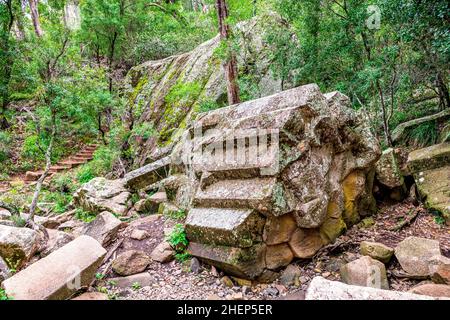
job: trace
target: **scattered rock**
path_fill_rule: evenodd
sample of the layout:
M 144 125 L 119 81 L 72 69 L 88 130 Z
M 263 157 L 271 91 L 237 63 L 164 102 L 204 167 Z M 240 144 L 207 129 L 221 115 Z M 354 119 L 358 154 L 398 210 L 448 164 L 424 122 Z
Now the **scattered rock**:
M 39 249 L 39 237 L 38 232 L 28 228 L 22 228 L 0 225 L 0 255 L 11 269 L 19 270 L 22 267 L 28 262 Z
M 8 210 L 1 208 L 0 209 L 0 220 L 9 220 L 11 218 L 11 214 Z
M 450 287 L 449 285 L 439 284 L 424 284 L 417 286 L 408 291 L 409 292 L 421 295 L 423 295 L 435 297 L 443 297 L 450 298 Z
M 231 288 L 235 285 L 234 284 L 232 280 L 227 276 L 225 276 L 221 278 L 221 281 L 226 287 Z
M 174 253 L 172 248 L 168 242 L 164 241 L 163 241 L 152 251 L 151 256 L 152 259 L 161 263 L 166 263 L 172 261 L 174 257 Z
M 47 229 L 49 236 L 45 250 L 40 253 L 40 257 L 44 257 L 57 250 L 70 242 L 74 240 L 74 236 L 65 232 L 55 230 L 51 229 Z
M 135 190 L 142 189 L 150 185 L 167 176 L 167 172 L 169 171 L 170 157 L 166 157 L 161 159 L 142 167 L 128 173 L 124 177 L 124 181 L 127 187 Z
M 376 165 L 376 177 L 379 182 L 391 189 L 398 187 L 403 186 L 404 180 L 399 167 L 399 161 L 398 156 L 394 149 L 390 148 L 383 151 L 382 155 Z
M 112 269 L 118 274 L 122 276 L 126 276 L 135 274 L 143 272 L 151 262 L 151 258 L 144 253 L 145 252 L 134 250 L 129 250 L 122 253 L 113 261 L 112 265 Z
M 82 186 L 74 195 L 73 200 L 75 205 L 81 207 L 86 211 L 90 212 L 99 213 L 106 211 L 121 215 L 125 215 L 131 206 L 131 193 L 124 186 L 125 181 L 120 179 L 118 180 L 108 180 L 102 177 L 97 177 Z
M 410 293 L 386 290 L 369 287 L 367 287 L 348 285 L 341 282 L 327 280 L 322 277 L 315 277 L 311 282 L 306 292 L 305 300 L 435 300 L 436 298 L 428 296 L 414 294 Z
M 441 257 L 441 253 L 438 241 L 416 237 L 408 237 L 399 243 L 395 250 L 395 255 L 404 271 L 411 275 L 420 276 L 429 276 L 430 272 L 431 260 Z
M 86 292 L 75 298 L 71 299 L 72 300 L 85 300 L 94 301 L 109 300 L 108 295 L 104 293 L 98 292 Z
M 438 265 L 434 272 L 433 271 L 432 278 L 433 282 L 437 283 L 438 284 L 443 284 L 450 285 L 450 264 L 441 264 L 439 265 Z
M 284 243 L 285 244 L 274 245 L 266 247 L 266 265 L 268 269 L 272 269 L 274 270 L 287 265 L 293 260 L 294 256 L 288 244 Z
M 136 212 L 141 214 L 148 213 L 153 213 L 157 212 L 158 208 L 158 205 L 156 205 L 151 201 L 147 198 L 143 199 L 142 199 L 135 203 L 134 208 Z
M 116 239 L 118 231 L 122 227 L 123 223 L 118 219 L 110 212 L 105 211 L 98 215 L 96 219 L 85 226 L 82 232 L 84 234 L 92 237 L 98 241 L 102 246 L 106 247 L 110 244 Z
M 279 293 L 278 289 L 274 287 L 270 287 L 266 289 L 265 289 L 263 293 L 264 294 L 268 296 L 275 297 L 279 294 Z
M 232 278 L 239 286 L 244 287 L 242 286 L 251 287 L 252 285 L 252 281 L 249 280 L 236 277 L 232 277 Z
M 82 287 L 89 286 L 104 258 L 106 251 L 96 240 L 88 236 L 81 236 L 76 239 L 42 259 L 41 259 L 3 282 L 3 286 L 7 295 L 17 300 L 63 300 L 68 298 Z
M 201 269 L 201 266 L 199 260 L 197 258 L 193 257 L 190 262 L 190 269 L 192 272 L 197 274 L 200 273 Z
M 361 258 L 347 264 L 342 267 L 340 272 L 342 281 L 347 284 L 351 285 L 364 286 L 382 289 L 389 289 L 389 286 L 387 278 L 386 271 L 384 264 L 377 260 L 375 260 L 367 256 Z
M 132 239 L 141 241 L 150 237 L 150 235 L 147 231 L 138 229 L 133 229 L 133 230 L 130 235 L 131 240 Z
M 211 266 L 211 274 L 215 277 L 219 277 L 220 275 L 215 266 Z
M 231 298 L 233 300 L 244 300 L 243 293 L 241 292 L 237 293 L 234 293 Z
M 298 287 L 299 283 L 299 280 L 301 275 L 301 271 L 299 267 L 296 265 L 290 264 L 282 273 L 280 279 L 281 284 L 285 285 L 286 286 L 297 285 Z
M 394 253 L 394 249 L 391 248 L 383 244 L 374 242 L 364 241 L 360 243 L 360 251 L 361 255 L 368 256 L 369 256 L 374 259 L 378 260 L 384 263 L 388 263 Z
M 120 288 L 129 288 L 133 286 L 133 284 L 137 283 L 138 284 L 142 287 L 151 286 L 154 281 L 153 277 L 147 272 L 143 272 L 143 273 L 133 275 L 125 277 L 111 278 L 108 279 L 108 284 Z

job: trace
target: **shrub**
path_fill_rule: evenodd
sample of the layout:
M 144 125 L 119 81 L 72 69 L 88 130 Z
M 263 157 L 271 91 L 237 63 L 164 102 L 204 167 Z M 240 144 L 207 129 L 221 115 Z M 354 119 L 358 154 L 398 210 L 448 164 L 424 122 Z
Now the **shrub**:
M 185 253 L 185 251 L 189 243 L 188 239 L 187 239 L 184 226 L 181 224 L 176 224 L 174 227 L 172 232 L 168 235 L 166 239 L 175 250 L 177 254 L 181 254 Z

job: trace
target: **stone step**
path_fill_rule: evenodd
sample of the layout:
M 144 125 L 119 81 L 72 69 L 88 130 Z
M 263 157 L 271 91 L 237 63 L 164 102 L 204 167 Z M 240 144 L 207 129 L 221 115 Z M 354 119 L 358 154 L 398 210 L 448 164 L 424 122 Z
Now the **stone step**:
M 69 298 L 82 287 L 87 286 L 91 283 L 106 254 L 106 250 L 94 239 L 88 236 L 82 235 L 61 248 L 16 274 L 2 283 L 5 290 L 6 294 L 16 300 L 64 300 Z
M 286 212 L 287 208 L 283 201 L 277 201 L 277 198 L 284 199 L 283 191 L 276 182 L 276 178 L 252 178 L 254 179 L 234 180 L 224 180 L 216 182 L 204 188 L 199 188 L 194 197 L 194 206 L 197 207 L 221 208 L 219 207 L 232 208 L 254 209 L 264 214 L 268 214 L 279 215 Z
M 194 208 L 190 210 L 186 220 L 186 230 L 187 236 L 191 241 L 215 245 L 229 245 L 243 248 L 252 246 L 254 242 L 261 242 L 263 229 L 265 221 L 263 217 L 254 210 L 248 209 L 233 209 L 211 208 Z
M 433 169 L 450 165 L 450 143 L 442 143 L 425 148 L 413 151 L 409 154 L 408 158 L 407 165 L 411 173 L 416 173 L 422 171 L 431 170 Z
M 73 156 L 75 157 L 71 157 L 70 160 L 78 161 L 82 161 L 86 162 L 91 160 L 94 158 L 91 156 Z
M 168 176 L 171 160 L 170 156 L 168 156 L 159 160 L 142 167 L 136 170 L 130 172 L 125 175 L 124 178 L 127 187 L 131 188 L 136 190 L 144 188 L 154 183 L 167 177 Z
M 85 163 L 85 161 L 78 161 L 66 160 L 64 161 L 58 162 L 58 165 L 62 166 L 66 166 L 72 168 L 76 167 L 77 166 Z
M 55 173 L 67 170 L 71 168 L 70 166 L 55 165 L 55 166 L 50 167 L 50 168 L 49 172 L 54 173 Z
M 25 179 L 23 179 L 27 182 L 34 181 L 36 181 L 41 177 L 44 172 L 42 171 L 27 171 L 25 175 Z

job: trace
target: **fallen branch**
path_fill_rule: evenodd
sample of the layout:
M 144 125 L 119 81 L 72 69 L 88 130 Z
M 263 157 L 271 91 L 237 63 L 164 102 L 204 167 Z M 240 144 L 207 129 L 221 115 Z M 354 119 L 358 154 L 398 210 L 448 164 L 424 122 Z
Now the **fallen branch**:
M 400 222 L 394 226 L 388 229 L 391 231 L 399 231 L 404 227 L 412 223 L 417 216 L 418 216 L 419 211 L 417 210 L 412 209 L 408 212 L 407 217 L 408 218 Z
M 399 140 L 407 128 L 421 124 L 430 121 L 439 119 L 450 115 L 450 109 L 446 109 L 436 114 L 431 115 L 416 119 L 405 122 L 399 125 L 393 130 L 392 134 L 392 138 L 394 142 Z

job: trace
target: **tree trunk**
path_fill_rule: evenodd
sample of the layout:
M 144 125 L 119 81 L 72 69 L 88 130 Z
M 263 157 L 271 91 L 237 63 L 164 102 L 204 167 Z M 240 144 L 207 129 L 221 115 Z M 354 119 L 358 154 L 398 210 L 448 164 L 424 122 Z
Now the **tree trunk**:
M 29 0 L 29 4 L 31 13 L 32 20 L 35 32 L 38 37 L 42 37 L 43 33 L 40 23 L 38 7 L 38 0 Z
M 389 127 L 388 119 L 385 102 L 383 93 L 379 80 L 378 81 L 377 79 L 376 84 L 380 98 L 380 102 L 382 110 L 383 127 L 385 136 L 385 140 L 388 147 L 392 147 L 392 139 Z
M 109 73 L 109 92 L 112 93 L 113 89 L 113 64 L 115 51 L 115 47 L 118 35 L 118 33 L 116 32 L 114 32 L 113 38 L 112 38 L 110 47 L 109 62 L 109 67 L 108 65 Z
M 230 48 L 230 53 L 228 59 L 223 65 L 225 73 L 225 79 L 227 83 L 227 89 L 228 101 L 230 105 L 232 105 L 240 102 L 239 93 L 239 87 L 237 81 L 238 74 L 237 69 L 237 61 L 236 56 Z M 220 37 L 222 41 L 228 41 L 230 38 L 230 26 L 225 22 L 228 17 L 228 11 L 227 6 L 225 0 L 217 0 L 216 4 L 218 16 L 219 24 Z
M 441 72 L 437 72 L 436 79 L 436 84 L 438 89 L 440 104 L 442 106 L 442 110 L 449 108 L 450 108 L 450 100 L 449 91 L 444 80 L 442 75 Z

